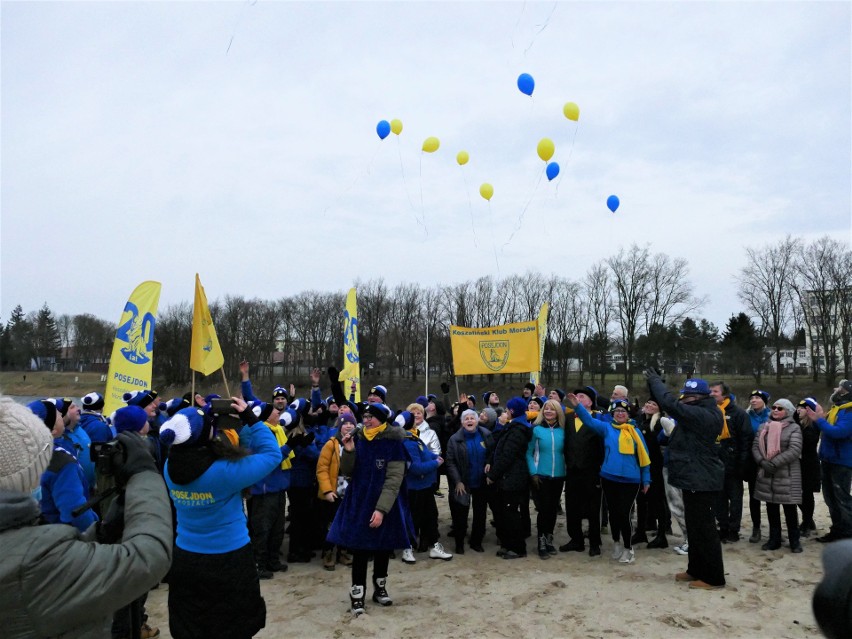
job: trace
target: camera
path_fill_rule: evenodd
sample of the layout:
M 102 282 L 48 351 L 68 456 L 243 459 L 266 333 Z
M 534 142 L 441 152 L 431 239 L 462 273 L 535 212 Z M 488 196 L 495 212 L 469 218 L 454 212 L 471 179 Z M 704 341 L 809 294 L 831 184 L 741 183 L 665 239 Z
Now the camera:
M 124 464 L 125 458 L 125 452 L 121 443 L 117 440 L 106 442 L 92 442 L 90 450 L 90 457 L 95 466 L 98 475 L 114 477 Z
M 241 424 L 240 420 L 237 416 L 237 411 L 232 405 L 232 400 L 228 398 L 213 398 L 211 401 L 211 413 L 216 419 L 215 426 L 220 429 L 236 429 L 240 428 Z

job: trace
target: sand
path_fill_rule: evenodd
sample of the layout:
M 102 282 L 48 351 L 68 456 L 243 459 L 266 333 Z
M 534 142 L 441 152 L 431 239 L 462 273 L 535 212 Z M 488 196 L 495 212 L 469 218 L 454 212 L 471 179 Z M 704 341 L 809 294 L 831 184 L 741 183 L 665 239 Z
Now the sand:
M 670 637 L 752 637 L 799 638 L 820 636 L 811 608 L 812 593 L 822 574 L 820 557 L 823 546 L 810 537 L 803 540 L 804 553 L 792 554 L 788 548 L 765 552 L 745 538 L 736 543 L 723 545 L 727 587 L 717 591 L 696 591 L 674 581 L 674 574 L 686 569 L 686 558 L 668 550 L 647 550 L 644 543 L 636 546 L 636 563 L 624 566 L 611 559 L 612 540 L 605 534 L 602 557 L 590 558 L 587 553 L 562 553 L 543 561 L 536 555 L 532 538 L 528 539 L 528 558 L 507 561 L 495 556 L 497 546 L 492 527 L 487 529 L 483 554 L 468 550 L 449 561 L 431 559 L 419 553 L 413 566 L 392 559 L 387 586 L 394 604 L 384 609 L 368 600 L 373 590 L 368 586 L 367 613 L 354 620 L 349 611 L 350 569 L 338 565 L 335 571 L 324 571 L 318 558 L 307 564 L 291 564 L 288 571 L 260 583 L 267 606 L 267 626 L 256 636 L 264 638 L 327 637 L 331 638 L 370 637 L 470 639 L 474 637 L 498 637 L 532 639 L 570 637 L 639 637 L 652 639 Z M 168 638 L 167 584 L 149 594 L 148 609 L 151 625 L 159 627 L 163 638 Z M 446 538 L 450 520 L 447 498 L 438 498 L 440 529 L 449 551 L 455 544 Z M 819 535 L 828 529 L 827 509 L 817 495 L 816 521 Z M 558 517 L 555 544 L 567 542 L 563 516 Z M 746 503 L 743 522 L 747 535 L 751 528 Z M 764 541 L 769 532 L 764 511 L 763 530 Z

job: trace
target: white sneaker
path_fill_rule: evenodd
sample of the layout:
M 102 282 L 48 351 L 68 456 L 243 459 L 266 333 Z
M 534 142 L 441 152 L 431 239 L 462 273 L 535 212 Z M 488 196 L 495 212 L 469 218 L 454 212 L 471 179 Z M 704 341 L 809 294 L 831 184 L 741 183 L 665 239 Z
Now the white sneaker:
M 408 564 L 412 564 L 416 563 L 416 559 L 413 552 L 412 548 L 408 548 L 402 551 L 402 561 Z
M 441 543 L 435 543 L 429 552 L 429 557 L 435 559 L 441 559 L 447 561 L 452 559 L 453 555 L 445 551 Z
M 623 564 L 631 564 L 635 562 L 634 549 L 624 549 L 618 561 Z
M 617 560 L 621 558 L 624 548 L 620 542 L 615 542 L 612 553 L 612 559 Z
M 684 542 L 683 544 L 674 546 L 673 550 L 680 555 L 688 555 L 689 546 L 688 542 Z

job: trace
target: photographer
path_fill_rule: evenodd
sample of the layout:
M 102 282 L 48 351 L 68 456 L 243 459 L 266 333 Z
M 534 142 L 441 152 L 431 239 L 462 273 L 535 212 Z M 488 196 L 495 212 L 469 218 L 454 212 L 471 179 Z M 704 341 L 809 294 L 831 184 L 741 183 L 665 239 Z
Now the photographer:
M 242 399 L 232 398 L 232 407 L 249 428 L 252 454 L 233 446 L 227 438 L 216 435 L 212 414 L 193 407 L 182 409 L 160 428 L 160 441 L 170 447 L 164 474 L 177 514 L 177 535 L 172 569 L 170 573 L 168 606 L 171 635 L 176 639 L 187 637 L 251 637 L 266 625 L 266 608 L 261 593 L 240 492 L 268 474 L 282 462 L 282 454 L 275 437 L 263 422 L 272 414 L 273 406 L 260 403 L 249 409 Z
M 125 454 L 115 477 L 121 486 L 126 486 L 122 543 L 103 544 L 84 541 L 73 527 L 65 525 L 36 526 L 40 512 L 34 494 L 51 457 L 53 446 L 50 432 L 30 410 L 3 396 L 0 403 L 0 545 L 5 550 L 0 557 L 0 625 L 4 637 L 108 636 L 113 611 L 129 603 L 153 587 L 167 572 L 171 558 L 172 538 L 168 498 L 153 461 L 139 440 L 127 434 L 118 437 Z

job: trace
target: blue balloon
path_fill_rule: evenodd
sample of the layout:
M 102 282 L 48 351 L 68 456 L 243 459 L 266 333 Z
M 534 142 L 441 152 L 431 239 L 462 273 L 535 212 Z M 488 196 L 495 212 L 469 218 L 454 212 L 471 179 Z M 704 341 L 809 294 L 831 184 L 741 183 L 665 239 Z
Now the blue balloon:
M 524 73 L 518 76 L 517 85 L 519 90 L 526 95 L 531 96 L 534 90 L 535 82 L 532 76 L 526 73 Z
M 554 162 L 550 162 L 546 167 L 546 175 L 549 181 L 551 181 L 559 175 L 560 169 L 558 163 Z
M 391 130 L 391 126 L 389 122 L 385 120 L 381 120 L 376 127 L 377 135 L 383 140 L 390 134 Z
M 610 210 L 614 213 L 619 206 L 620 202 L 618 197 L 612 194 L 607 200 L 607 205 Z

